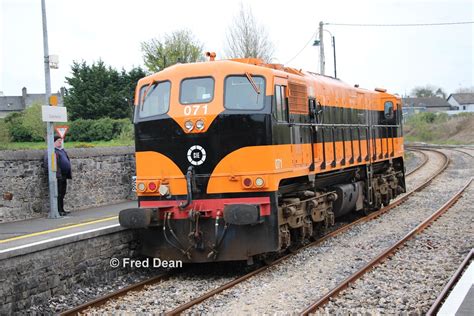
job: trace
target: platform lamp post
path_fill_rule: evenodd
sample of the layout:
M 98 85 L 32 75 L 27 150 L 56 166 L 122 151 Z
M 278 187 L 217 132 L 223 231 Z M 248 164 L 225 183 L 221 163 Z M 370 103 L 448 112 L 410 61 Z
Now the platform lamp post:
M 56 167 L 56 161 L 54 147 L 54 130 L 52 121 L 46 121 L 47 127 L 47 145 L 48 167 L 48 180 L 49 186 L 50 208 L 48 218 L 60 218 L 58 210 L 57 198 L 58 194 L 57 190 Z M 46 15 L 45 0 L 41 0 L 42 10 L 43 36 L 44 58 L 45 82 L 45 90 L 46 104 L 51 105 L 51 95 L 50 64 L 50 61 L 48 43 L 47 24 Z M 42 120 L 45 120 L 44 116 Z

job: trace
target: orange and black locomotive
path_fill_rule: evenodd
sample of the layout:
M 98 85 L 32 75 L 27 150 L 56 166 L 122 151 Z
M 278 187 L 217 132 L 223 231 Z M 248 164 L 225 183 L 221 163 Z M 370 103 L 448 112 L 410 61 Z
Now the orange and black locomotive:
M 252 59 L 215 60 L 211 52 L 209 62 L 175 65 L 138 81 L 135 97 L 136 185 L 139 207 L 121 211 L 119 218 L 123 227 L 140 229 L 143 255 L 194 262 L 246 260 L 283 251 L 319 234 L 321 230 L 333 224 L 336 218 L 352 212 L 365 212 L 380 208 L 405 190 L 400 98 L 380 89 L 372 91 L 350 86 L 337 79 Z

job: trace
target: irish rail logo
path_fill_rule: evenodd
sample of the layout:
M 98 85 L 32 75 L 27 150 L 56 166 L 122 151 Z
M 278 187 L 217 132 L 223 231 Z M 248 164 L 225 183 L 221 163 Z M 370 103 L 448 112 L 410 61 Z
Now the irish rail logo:
M 204 148 L 198 145 L 193 145 L 195 146 L 190 147 L 187 153 L 187 158 L 190 163 L 195 166 L 199 166 L 199 165 L 203 164 L 206 159 L 206 152 Z

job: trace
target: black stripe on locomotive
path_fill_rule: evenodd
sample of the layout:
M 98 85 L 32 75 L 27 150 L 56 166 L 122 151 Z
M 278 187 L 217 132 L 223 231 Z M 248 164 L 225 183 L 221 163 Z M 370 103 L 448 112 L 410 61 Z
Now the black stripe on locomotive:
M 186 134 L 181 127 L 167 114 L 143 119 L 135 118 L 136 152 L 155 151 L 166 156 L 176 164 L 185 175 L 188 166 L 187 151 L 192 145 L 200 145 L 207 151 L 206 163 L 195 167 L 196 177 L 196 186 L 194 195 L 196 199 L 208 197 L 206 194 L 209 178 L 217 164 L 228 154 L 243 147 L 273 145 L 309 143 L 331 143 L 340 141 L 363 140 L 370 138 L 386 138 L 401 137 L 402 133 L 400 122 L 400 111 L 395 111 L 395 121 L 388 122 L 384 117 L 384 111 L 364 110 L 331 106 L 321 106 L 322 113 L 312 121 L 309 115 L 289 114 L 289 122 L 278 122 L 271 114 L 272 96 L 265 96 L 264 109 L 256 111 L 232 110 L 227 109 L 218 115 L 209 127 L 206 133 L 192 134 Z M 372 133 L 367 127 L 368 120 L 378 127 L 372 127 Z M 140 197 L 141 200 L 158 199 L 163 198 L 155 197 Z M 317 131 L 310 125 L 317 126 Z M 368 157 L 364 157 L 364 161 L 368 161 Z M 175 199 L 183 199 L 180 195 Z M 397 125 L 385 125 L 388 123 Z

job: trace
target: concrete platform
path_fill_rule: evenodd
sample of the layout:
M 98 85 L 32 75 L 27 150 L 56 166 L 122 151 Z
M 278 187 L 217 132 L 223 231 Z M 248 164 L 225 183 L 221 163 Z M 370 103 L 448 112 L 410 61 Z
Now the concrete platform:
M 443 315 L 470 316 L 474 315 L 474 262 L 471 262 L 469 266 L 465 271 L 460 280 L 459 280 L 438 312 L 437 315 Z
M 123 230 L 118 223 L 118 215 L 121 210 L 138 206 L 137 201 L 129 201 L 100 207 L 96 207 L 71 213 L 67 216 L 56 219 L 41 218 L 8 223 L 0 223 L 0 260 L 37 251 L 75 241 Z

